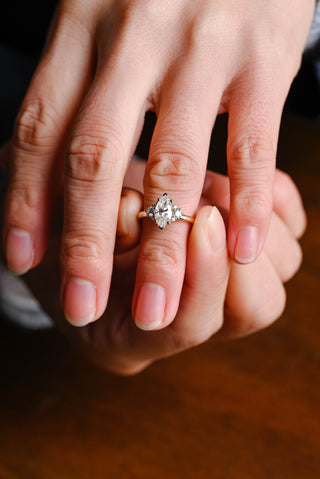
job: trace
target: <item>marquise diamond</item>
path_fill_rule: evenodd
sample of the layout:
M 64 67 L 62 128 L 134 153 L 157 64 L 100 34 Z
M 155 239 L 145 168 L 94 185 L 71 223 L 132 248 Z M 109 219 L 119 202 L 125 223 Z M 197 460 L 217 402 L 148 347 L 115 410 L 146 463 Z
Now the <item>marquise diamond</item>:
M 180 208 L 173 204 L 173 201 L 169 197 L 168 193 L 164 193 L 162 197 L 158 199 L 158 201 L 149 207 L 146 211 L 147 215 L 151 218 L 155 220 L 155 221 L 161 230 L 167 225 L 174 221 L 181 219 L 182 215 Z

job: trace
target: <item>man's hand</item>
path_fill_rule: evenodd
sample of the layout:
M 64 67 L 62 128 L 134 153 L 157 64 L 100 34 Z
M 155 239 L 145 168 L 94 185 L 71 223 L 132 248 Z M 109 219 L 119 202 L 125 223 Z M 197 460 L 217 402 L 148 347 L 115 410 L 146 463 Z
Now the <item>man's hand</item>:
M 220 204 L 225 220 L 228 214 L 229 180 L 225 177 L 208 172 L 207 189 L 203 193 L 199 210 L 189 238 L 185 277 L 177 313 L 172 324 L 163 329 L 155 331 L 143 331 L 135 325 L 131 313 L 131 307 L 138 253 L 135 247 L 139 241 L 141 231 L 136 216 L 142 204 L 142 195 L 133 189 L 124 190 L 121 198 L 117 230 L 117 242 L 118 252 L 116 256 L 107 310 L 98 321 L 81 328 L 75 328 L 66 322 L 60 310 L 59 301 L 54 301 L 58 291 L 58 263 L 59 230 L 51 238 L 51 250 L 46 259 L 28 279 L 30 283 L 38 275 L 42 275 L 49 283 L 46 290 L 33 288 L 36 295 L 57 325 L 88 358 L 103 368 L 122 374 L 137 373 L 155 360 L 169 356 L 203 342 L 211 337 L 232 338 L 250 334 L 267 326 L 280 316 L 285 304 L 285 291 L 283 285 L 297 270 L 301 261 L 301 251 L 296 238 L 303 233 L 305 226 L 305 216 L 300 197 L 293 183 L 288 176 L 280 172 L 276 173 L 274 210 L 271 221 L 271 225 L 263 252 L 255 263 L 245 266 L 228 259 L 227 250 L 225 224 L 217 208 L 212 208 L 209 204 Z M 139 188 L 145 168 L 144 164 L 134 160 L 126 180 L 127 186 Z M 154 318 L 146 311 L 150 325 Z

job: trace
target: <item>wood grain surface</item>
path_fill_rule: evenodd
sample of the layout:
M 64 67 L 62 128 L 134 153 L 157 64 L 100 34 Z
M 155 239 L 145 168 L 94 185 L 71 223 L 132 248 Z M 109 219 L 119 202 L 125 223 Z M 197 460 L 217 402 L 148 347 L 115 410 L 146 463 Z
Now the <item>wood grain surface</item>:
M 268 329 L 245 339 L 225 343 L 211 342 L 167 360 L 155 364 L 139 375 L 128 378 L 120 377 L 97 370 L 78 355 L 56 331 L 28 332 L 4 329 L 0 336 L 0 479 L 161 479 L 166 478 L 203 479 L 316 479 L 320 477 L 320 197 L 320 125 L 293 117 L 286 117 L 283 122 L 278 156 L 279 165 L 291 173 L 302 191 L 309 218 L 309 227 L 302 241 L 304 260 L 300 273 L 287 285 L 288 298 L 286 311 L 278 322 Z

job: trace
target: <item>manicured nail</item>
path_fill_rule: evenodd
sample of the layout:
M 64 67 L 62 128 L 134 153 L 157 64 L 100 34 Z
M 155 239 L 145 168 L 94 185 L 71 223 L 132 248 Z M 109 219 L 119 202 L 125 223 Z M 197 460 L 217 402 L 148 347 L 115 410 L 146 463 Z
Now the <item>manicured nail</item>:
M 86 280 L 78 278 L 73 278 L 66 283 L 64 294 L 64 312 L 67 320 L 74 326 L 84 326 L 91 322 L 95 319 L 96 309 L 96 288 L 92 283 Z
M 224 222 L 217 208 L 212 206 L 211 212 L 207 220 L 207 231 L 208 237 L 211 247 L 215 253 L 219 254 L 223 252 L 226 248 L 226 238 L 225 227 Z
M 152 283 L 144 283 L 141 288 L 138 297 L 135 310 L 135 323 L 139 328 L 147 331 L 156 329 L 160 327 L 163 321 L 164 317 L 166 302 L 166 296 L 165 289 L 158 284 Z
M 238 234 L 235 246 L 235 258 L 239 263 L 246 264 L 250 263 L 254 261 L 258 253 L 258 230 L 255 226 L 250 226 L 242 229 Z
M 22 274 L 28 271 L 31 267 L 33 263 L 34 259 L 34 248 L 33 241 L 31 235 L 27 231 L 17 228 L 10 228 L 7 235 L 6 242 L 6 256 L 8 268 L 14 273 L 18 275 Z

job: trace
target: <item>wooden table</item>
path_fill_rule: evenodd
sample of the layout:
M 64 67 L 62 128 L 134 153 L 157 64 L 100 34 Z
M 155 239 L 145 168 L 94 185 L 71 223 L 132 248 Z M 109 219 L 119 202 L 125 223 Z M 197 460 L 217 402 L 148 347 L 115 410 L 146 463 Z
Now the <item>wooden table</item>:
M 0 479 L 161 479 L 165 478 L 222 479 L 315 479 L 320 477 L 320 216 L 319 184 L 320 180 L 320 126 L 288 116 L 283 123 L 279 152 L 280 165 L 290 171 L 302 190 L 309 217 L 309 228 L 302 242 L 305 255 L 301 272 L 287 285 L 288 303 L 282 318 L 272 327 L 249 338 L 227 343 L 210 343 L 156 364 L 137 376 L 128 378 L 119 377 L 97 370 L 77 355 L 62 337 L 54 331 L 40 332 L 2 331 L 0 341 Z

